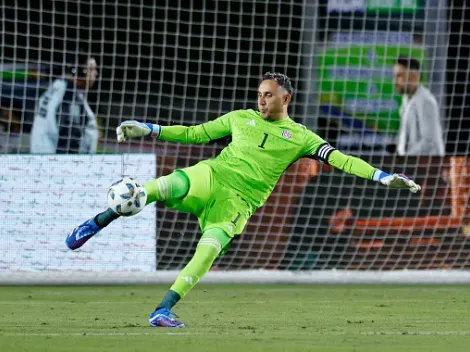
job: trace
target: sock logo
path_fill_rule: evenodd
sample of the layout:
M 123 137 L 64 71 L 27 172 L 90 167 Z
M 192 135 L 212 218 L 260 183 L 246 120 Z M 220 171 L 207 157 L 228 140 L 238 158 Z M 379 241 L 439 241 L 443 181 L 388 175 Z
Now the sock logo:
M 190 285 L 193 285 L 193 278 L 188 276 L 183 276 L 182 278 L 184 281 Z

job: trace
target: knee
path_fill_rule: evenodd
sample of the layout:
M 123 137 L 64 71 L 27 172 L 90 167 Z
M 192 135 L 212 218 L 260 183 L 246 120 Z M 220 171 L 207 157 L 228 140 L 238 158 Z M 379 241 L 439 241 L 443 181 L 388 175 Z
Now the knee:
M 163 201 L 173 199 L 178 199 L 182 198 L 186 195 L 189 190 L 189 186 L 190 186 L 188 177 L 184 173 L 180 172 L 173 172 L 172 174 L 165 176 L 160 177 L 157 179 L 147 182 L 144 186 L 146 190 L 150 197 L 147 204 L 154 201 Z
M 227 245 L 232 239 L 227 235 L 225 231 L 220 228 L 212 228 L 204 231 L 203 235 L 198 244 L 198 248 L 202 246 L 211 250 L 206 252 L 210 252 L 214 257 L 214 259 L 218 257 L 223 251 Z

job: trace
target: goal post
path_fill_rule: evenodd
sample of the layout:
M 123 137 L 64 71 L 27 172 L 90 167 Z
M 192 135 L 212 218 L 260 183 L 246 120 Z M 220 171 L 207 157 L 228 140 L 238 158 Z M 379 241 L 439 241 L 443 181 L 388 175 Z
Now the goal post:
M 400 126 L 399 110 L 402 98 L 394 91 L 393 64 L 399 55 L 412 56 L 421 62 L 423 84 L 430 88 L 439 103 L 445 135 L 465 135 L 463 107 L 458 115 L 461 93 L 455 88 L 460 82 L 450 61 L 451 36 L 459 32 L 446 14 L 457 10 L 451 1 L 400 0 L 392 1 L 353 0 L 326 0 L 175 2 L 91 1 L 76 0 L 33 3 L 24 8 L 16 3 L 0 5 L 1 32 L 0 81 L 0 202 L 0 284 L 142 284 L 171 283 L 190 258 L 201 235 L 196 217 L 153 204 L 135 217 L 118 220 L 76 252 L 68 251 L 64 243 L 68 231 L 106 207 L 106 189 L 112 182 L 126 175 L 145 181 L 216 156 L 230 140 L 219 140 L 207 145 L 183 145 L 141 138 L 118 144 L 114 132 L 120 122 L 131 119 L 165 125 L 194 125 L 213 119 L 235 109 L 256 108 L 256 90 L 264 71 L 285 72 L 294 82 L 294 97 L 288 113 L 294 120 L 313 130 L 343 152 L 358 156 L 387 172 L 404 172 L 423 186 L 421 194 L 386 189 L 381 185 L 346 174 L 310 159 L 301 159 L 286 170 L 265 206 L 256 211 L 242 235 L 234 240 L 228 253 L 217 260 L 203 283 L 470 283 L 470 206 L 470 172 L 469 147 L 459 153 L 452 151 L 445 156 L 399 157 L 385 146 L 395 143 Z M 99 83 L 84 96 L 97 116 L 100 135 L 97 155 L 30 155 L 29 140 L 37 99 L 60 74 L 67 58 L 80 52 L 98 61 Z

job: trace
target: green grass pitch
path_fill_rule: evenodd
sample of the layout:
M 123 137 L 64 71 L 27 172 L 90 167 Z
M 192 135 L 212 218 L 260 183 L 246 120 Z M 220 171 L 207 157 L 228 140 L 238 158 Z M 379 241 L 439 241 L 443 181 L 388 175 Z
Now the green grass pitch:
M 150 328 L 147 323 L 147 316 L 168 288 L 160 286 L 78 287 L 0 287 L 0 351 L 110 351 L 114 352 L 127 351 L 193 351 L 236 352 L 274 351 L 470 351 L 470 286 L 326 286 L 272 285 L 199 285 L 174 309 L 187 325 L 186 329 Z

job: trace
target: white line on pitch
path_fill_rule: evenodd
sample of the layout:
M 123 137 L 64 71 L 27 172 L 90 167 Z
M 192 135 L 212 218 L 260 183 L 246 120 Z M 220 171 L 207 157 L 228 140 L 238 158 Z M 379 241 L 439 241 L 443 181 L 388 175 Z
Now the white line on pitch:
M 94 301 L 82 301 L 82 300 L 73 302 L 69 301 L 37 301 L 33 299 L 30 301 L 0 301 L 0 305 L 47 305 L 54 304 L 52 305 L 61 304 L 147 304 L 148 301 Z M 452 302 L 461 300 L 447 299 L 438 300 L 432 299 L 392 299 L 388 297 L 381 297 L 383 298 L 371 299 L 353 299 L 347 300 L 343 299 L 333 300 L 315 300 L 314 303 L 377 303 L 385 299 L 387 305 L 391 303 L 423 302 Z M 228 303 L 237 304 L 260 304 L 275 303 L 274 300 L 264 301 L 247 301 L 227 300 Z M 197 300 L 193 301 L 179 302 L 179 305 L 184 304 L 214 304 L 214 301 L 208 300 L 206 301 Z M 299 300 L 281 301 L 281 303 L 292 304 L 298 304 Z
M 123 336 L 170 336 L 193 335 L 197 335 L 199 332 L 166 332 L 154 331 L 152 332 L 127 332 L 129 333 L 111 332 L 96 333 L 90 332 L 52 333 L 0 333 L 0 337 L 16 337 L 39 336 L 43 336 L 58 337 L 62 336 L 85 337 L 89 336 L 94 337 Z M 361 335 L 376 336 L 470 336 L 470 331 L 372 331 L 368 332 L 360 332 Z M 352 333 L 337 331 L 324 331 L 321 333 L 328 335 L 346 335 L 355 334 L 357 333 Z
M 102 333 L 84 332 L 62 333 L 26 333 L 28 332 L 22 333 L 0 333 L 0 336 L 12 336 L 10 337 L 19 336 L 70 336 L 84 337 L 91 336 L 151 336 L 160 335 L 158 336 L 165 335 L 193 335 L 197 333 L 181 332 L 163 332 L 155 331 L 153 332 L 134 332 L 122 333 L 116 332 Z
M 470 336 L 470 331 L 373 331 L 371 332 L 361 332 L 362 335 L 390 335 L 394 336 L 401 335 L 405 336 L 409 335 L 413 336 L 414 335 L 433 336 L 431 335 L 442 336 Z

